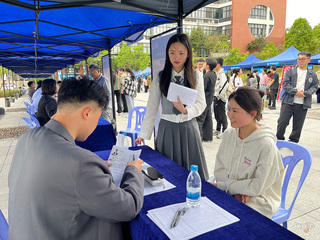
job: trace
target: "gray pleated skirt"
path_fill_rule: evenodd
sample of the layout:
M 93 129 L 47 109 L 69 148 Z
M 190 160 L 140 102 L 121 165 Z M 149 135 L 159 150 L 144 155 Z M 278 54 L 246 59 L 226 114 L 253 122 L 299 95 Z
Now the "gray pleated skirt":
M 170 159 L 189 170 L 190 170 L 191 165 L 198 165 L 198 170 L 200 177 L 206 180 L 208 179 L 208 171 L 199 130 L 198 124 L 195 118 L 187 122 L 177 123 L 172 122 L 162 119 L 160 120 L 156 142 L 156 150 L 166 157 Z

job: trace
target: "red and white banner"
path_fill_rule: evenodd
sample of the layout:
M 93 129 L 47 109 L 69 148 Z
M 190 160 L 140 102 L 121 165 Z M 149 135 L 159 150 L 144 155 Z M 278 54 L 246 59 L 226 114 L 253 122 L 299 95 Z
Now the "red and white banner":
M 277 100 L 279 100 L 280 95 L 282 88 L 283 79 L 285 74 L 287 70 L 296 67 L 294 66 L 284 66 L 282 72 L 281 79 L 279 87 L 277 96 Z

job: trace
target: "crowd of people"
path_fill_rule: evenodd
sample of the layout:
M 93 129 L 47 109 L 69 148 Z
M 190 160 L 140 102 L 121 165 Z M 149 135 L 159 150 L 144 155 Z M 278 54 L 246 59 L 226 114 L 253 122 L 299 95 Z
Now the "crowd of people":
M 297 66 L 287 71 L 283 81 L 284 94 L 276 134 L 266 125 L 260 124 L 266 94 L 269 99 L 269 109 L 275 109 L 279 85 L 279 76 L 275 65 L 263 70 L 261 75 L 255 71 L 249 74 L 245 82 L 241 79 L 242 69 L 234 69 L 232 75 L 228 77 L 223 68 L 223 58 L 213 58 L 199 59 L 195 68 L 193 67 L 191 42 L 186 34 L 174 34 L 167 43 L 164 69 L 153 76 L 145 116 L 136 143 L 140 144 L 146 139 L 150 139 L 155 127 L 155 121 L 160 105 L 161 113 L 155 144 L 155 150 L 189 170 L 192 164 L 198 165 L 200 177 L 269 218 L 276 212 L 280 204 L 282 183 L 284 174 L 284 169 L 280 153 L 276 145 L 277 139 L 284 139 L 285 129 L 293 116 L 293 131 L 289 137 L 290 141 L 299 142 L 301 131 L 307 111 L 311 106 L 311 96 L 318 89 L 318 80 L 314 72 L 307 68 L 311 54 L 307 52 L 299 52 Z M 25 239 L 43 238 L 50 239 L 99 239 L 100 235 L 108 239 L 123 239 L 121 221 L 129 221 L 139 213 L 143 203 L 143 179 L 141 174 L 142 160 L 129 161 L 119 187 L 114 184 L 108 164 L 91 152 L 75 145 L 74 140 L 85 140 L 96 127 L 99 117 L 108 115 L 109 109 L 110 88 L 107 79 L 102 75 L 98 66 L 93 64 L 89 68 L 94 81 L 69 79 L 63 81 L 60 90 L 54 80 L 48 79 L 42 82 L 42 92 L 38 107 L 38 114 L 42 116 L 45 111 L 48 116 L 42 123 L 43 127 L 30 130 L 20 138 L 16 147 L 9 175 L 9 229 L 12 239 L 23 235 Z M 144 82 L 140 79 L 136 80 L 133 72 L 128 68 L 119 68 L 113 75 L 114 93 L 117 98 L 117 113 L 130 111 L 134 105 L 134 98 Z M 175 83 L 197 91 L 195 105 L 184 105 L 178 95 L 176 101 L 169 101 L 167 97 L 170 83 Z M 222 139 L 215 159 L 214 176 L 210 177 L 201 141 L 213 141 L 213 136 Z M 35 87 L 30 84 L 30 94 L 36 94 Z M 212 113 L 217 123 L 213 129 Z M 36 151 L 29 151 L 35 146 L 42 146 Z M 54 102 L 55 94 L 58 94 L 58 103 Z M 227 115 L 231 126 L 228 128 Z

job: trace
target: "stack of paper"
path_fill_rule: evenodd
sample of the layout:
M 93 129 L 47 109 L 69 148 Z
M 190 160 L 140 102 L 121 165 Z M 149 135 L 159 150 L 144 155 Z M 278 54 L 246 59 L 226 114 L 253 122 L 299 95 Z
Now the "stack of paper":
M 167 236 L 171 239 L 182 240 L 186 239 L 190 239 L 205 233 L 216 229 L 233 223 L 239 221 L 239 219 L 215 204 L 205 197 L 202 197 L 200 207 L 196 208 L 188 208 L 185 214 L 181 218 L 179 224 L 174 228 L 170 228 L 173 219 L 177 210 L 186 207 L 186 202 L 172 205 L 148 211 L 147 215 Z

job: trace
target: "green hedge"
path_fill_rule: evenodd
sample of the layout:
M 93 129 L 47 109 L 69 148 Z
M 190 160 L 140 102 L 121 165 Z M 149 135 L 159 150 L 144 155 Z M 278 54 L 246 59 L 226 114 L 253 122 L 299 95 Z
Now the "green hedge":
M 14 97 L 14 94 L 22 92 L 22 90 L 21 89 L 18 89 L 14 90 L 10 90 L 10 96 Z M 0 97 L 3 98 L 4 96 L 4 90 L 0 90 Z M 5 93 L 6 93 L 6 97 L 9 97 L 9 90 L 6 90 Z

